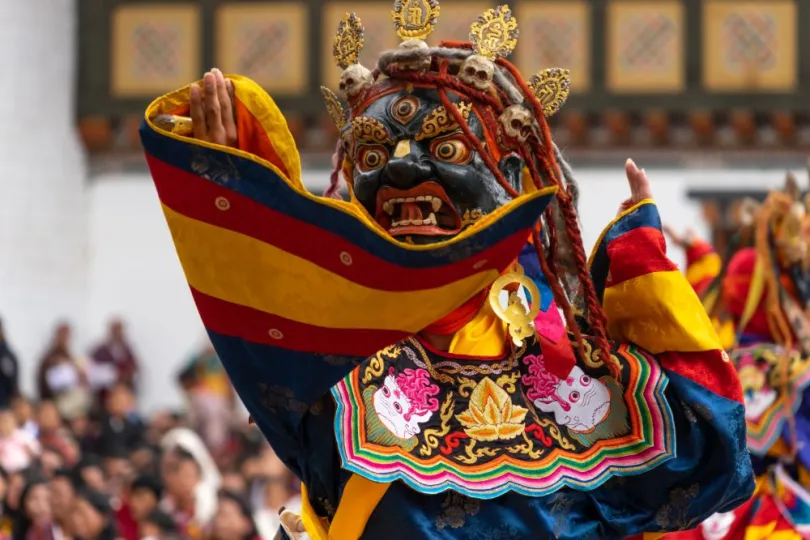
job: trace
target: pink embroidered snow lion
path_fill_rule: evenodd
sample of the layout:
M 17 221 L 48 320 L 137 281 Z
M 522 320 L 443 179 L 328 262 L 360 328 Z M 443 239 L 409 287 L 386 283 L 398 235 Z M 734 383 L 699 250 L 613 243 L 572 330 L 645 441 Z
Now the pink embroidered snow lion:
M 427 422 L 439 407 L 439 402 L 435 397 L 440 391 L 439 387 L 432 383 L 426 370 L 405 368 L 401 373 L 395 375 L 395 368 L 390 368 L 382 386 L 374 392 L 372 401 L 374 409 L 381 423 L 392 433 L 398 437 L 406 439 L 418 434 L 421 430 L 420 424 Z

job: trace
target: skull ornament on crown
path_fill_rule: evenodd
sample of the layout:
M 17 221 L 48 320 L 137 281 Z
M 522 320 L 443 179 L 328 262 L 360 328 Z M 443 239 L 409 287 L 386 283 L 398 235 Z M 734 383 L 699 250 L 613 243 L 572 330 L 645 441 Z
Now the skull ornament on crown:
M 459 78 L 464 82 L 479 90 L 486 91 L 490 86 L 493 80 L 495 67 L 493 63 L 486 58 L 478 55 L 470 55 L 463 63 L 459 72 Z
M 338 93 L 322 87 L 328 110 L 340 133 L 327 197 L 336 197 L 344 182 L 351 200 L 396 241 L 411 244 L 431 244 L 454 238 L 522 194 L 556 186 L 556 204 L 547 209 L 533 244 L 541 257 L 566 275 L 549 278 L 570 289 L 570 296 L 583 296 L 574 289 L 595 296 L 588 269 L 572 195 L 577 191 L 569 168 L 561 165 L 562 156 L 553 144 L 546 118 L 558 112 L 570 93 L 569 70 L 554 67 L 539 71 L 528 80 L 506 59 L 517 46 L 518 23 L 507 5 L 488 10 L 471 23 L 469 41 L 427 42 L 439 18 L 439 0 L 396 0 L 391 16 L 402 45 L 382 53 L 373 69 L 364 68 L 358 63 L 364 43 L 364 29 L 358 15 L 346 14 L 339 25 L 333 48 L 335 61 L 342 71 Z M 600 319 L 587 313 L 588 323 L 602 350 L 609 350 Z M 554 294 L 568 321 L 572 321 L 563 289 L 557 288 Z M 557 253 L 570 253 L 570 260 L 557 265 Z M 552 249 L 541 255 L 550 246 L 567 246 L 569 251 Z

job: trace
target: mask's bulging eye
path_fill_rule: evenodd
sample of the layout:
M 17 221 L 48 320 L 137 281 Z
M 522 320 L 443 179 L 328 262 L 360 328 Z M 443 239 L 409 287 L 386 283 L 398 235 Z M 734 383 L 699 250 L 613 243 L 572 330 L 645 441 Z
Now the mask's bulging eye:
M 472 152 L 465 142 L 456 136 L 452 136 L 454 137 L 438 139 L 431 144 L 431 155 L 436 159 L 443 162 L 462 165 L 469 162 L 472 156 Z
M 415 116 L 419 109 L 419 103 L 418 99 L 412 96 L 406 96 L 393 103 L 391 111 L 392 116 L 396 119 L 396 121 L 402 124 L 406 124 Z
M 386 164 L 388 160 L 388 151 L 383 147 L 379 145 L 366 145 L 358 148 L 355 161 L 358 168 L 362 172 L 369 172 L 380 168 Z

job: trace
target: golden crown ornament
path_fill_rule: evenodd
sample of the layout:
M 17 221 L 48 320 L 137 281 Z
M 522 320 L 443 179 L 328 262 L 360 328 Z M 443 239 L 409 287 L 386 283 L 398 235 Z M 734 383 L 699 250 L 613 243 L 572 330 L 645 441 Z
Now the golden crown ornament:
M 321 85 L 321 91 L 325 101 L 328 114 L 339 130 L 345 125 L 347 121 L 346 111 L 340 98 L 330 89 Z
M 355 13 L 345 14 L 339 25 L 333 45 L 333 54 L 337 65 L 344 70 L 341 76 L 339 88 L 347 99 L 351 100 L 361 95 L 374 84 L 374 77 L 370 70 L 359 64 L 359 57 L 364 45 L 364 29 L 360 19 Z
M 459 75 L 463 82 L 481 91 L 488 91 L 493 81 L 495 70 L 495 60 L 509 55 L 513 51 L 517 44 L 518 33 L 517 22 L 508 6 L 500 6 L 485 12 L 472 24 L 469 36 L 475 52 L 463 62 Z
M 339 129 L 343 130 L 352 123 L 353 110 L 374 86 L 388 75 L 395 78 L 395 72 L 387 68 L 393 64 L 397 69 L 422 73 L 437 69 L 434 58 L 441 57 L 453 59 L 449 49 L 438 47 L 430 48 L 425 41 L 434 31 L 439 19 L 440 9 L 439 0 L 396 0 L 391 15 L 397 35 L 401 41 L 399 48 L 382 54 L 386 61 L 379 64 L 376 79 L 372 71 L 359 64 L 359 58 L 364 45 L 364 29 L 359 17 L 353 13 L 346 14 L 339 24 L 333 47 L 335 62 L 342 70 L 339 88 L 348 105 L 336 94 L 327 88 L 322 89 L 328 112 Z M 504 85 L 503 67 L 498 65 L 499 60 L 509 56 L 516 48 L 519 36 L 518 23 L 507 5 L 487 10 L 471 24 L 469 38 L 472 44 L 472 53 L 459 62 L 455 51 L 455 68 L 450 72 L 471 89 L 489 93 L 494 85 Z M 533 107 L 518 96 L 505 103 L 503 112 L 498 119 L 498 139 L 502 146 L 513 149 L 525 143 L 529 136 L 537 133 L 532 111 Z M 570 72 L 560 68 L 548 68 L 538 72 L 529 80 L 528 87 L 541 106 L 544 116 L 549 117 L 560 110 L 570 94 Z
M 476 53 L 492 61 L 509 56 L 516 47 L 519 34 L 517 21 L 513 16 L 509 7 L 503 5 L 493 9 L 489 9 L 474 22 L 471 28 L 470 37 Z
M 440 9 L 438 0 L 396 0 L 392 15 L 397 34 L 402 41 L 414 40 L 425 40 L 433 31 L 438 20 Z
M 333 45 L 333 54 L 336 63 L 340 68 L 345 69 L 351 65 L 359 63 L 359 56 L 364 46 L 364 29 L 360 19 L 355 13 L 347 13 L 340 22 L 335 37 Z
M 570 70 L 558 68 L 549 68 L 539 72 L 532 77 L 529 82 L 529 87 L 535 96 L 543 107 L 544 115 L 549 118 L 558 112 L 568 98 L 570 91 Z

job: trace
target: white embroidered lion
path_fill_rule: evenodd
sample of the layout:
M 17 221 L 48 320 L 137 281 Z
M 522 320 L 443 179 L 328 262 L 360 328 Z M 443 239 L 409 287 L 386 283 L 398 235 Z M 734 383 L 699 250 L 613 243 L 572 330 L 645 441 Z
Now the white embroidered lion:
M 566 379 L 561 379 L 546 370 L 542 357 L 530 355 L 523 358 L 528 367 L 528 374 L 523 376 L 522 380 L 527 389 L 527 396 L 537 408 L 546 413 L 553 413 L 557 424 L 568 427 L 573 433 L 586 433 L 591 431 L 608 417 L 611 407 L 611 393 L 604 383 L 587 375 L 578 366 L 574 366 Z

